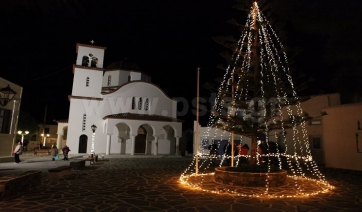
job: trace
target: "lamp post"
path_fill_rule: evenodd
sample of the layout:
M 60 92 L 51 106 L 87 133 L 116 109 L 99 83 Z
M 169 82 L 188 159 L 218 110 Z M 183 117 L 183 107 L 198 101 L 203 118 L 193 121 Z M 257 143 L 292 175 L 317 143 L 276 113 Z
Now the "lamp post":
M 41 135 L 43 138 L 43 147 L 45 147 L 46 140 L 46 136 L 47 137 L 51 136 L 48 134 L 44 135 L 46 134 L 41 134 Z
M 94 147 L 95 140 L 94 142 L 95 138 L 95 132 L 97 128 L 97 126 L 93 124 L 91 127 L 93 133 L 92 134 L 92 139 L 91 152 L 92 156 L 95 154 Z
M 11 101 L 17 93 L 18 92 L 16 92 L 12 89 L 11 89 L 9 85 L 7 87 L 3 88 L 0 89 L 0 105 L 4 106 L 8 105 L 6 104 Z
M 24 145 L 24 134 L 25 135 L 29 134 L 29 131 L 25 131 L 23 134 L 23 132 L 19 130 L 18 133 L 18 134 L 22 136 L 21 139 L 22 146 L 23 145 Z M 24 146 L 22 147 L 24 148 L 24 151 L 25 149 Z

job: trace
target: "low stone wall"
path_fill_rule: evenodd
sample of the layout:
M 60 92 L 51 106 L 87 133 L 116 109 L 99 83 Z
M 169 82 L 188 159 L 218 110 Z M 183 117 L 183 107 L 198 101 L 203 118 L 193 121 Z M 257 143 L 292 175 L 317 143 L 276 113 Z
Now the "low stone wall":
M 74 160 L 76 161 L 71 161 L 70 164 L 71 168 L 72 166 L 74 170 L 80 170 L 85 169 L 85 160 Z
M 284 171 L 269 173 L 262 173 L 240 172 L 236 172 L 226 171 L 226 167 L 216 167 L 215 170 L 214 178 L 215 182 L 231 185 L 241 186 L 258 187 L 265 187 L 266 183 L 267 176 L 268 178 L 269 187 L 277 187 L 283 185 L 285 185 L 287 178 L 287 173 L 288 172 Z
M 5 157 L 0 157 L 0 163 L 7 162 L 14 162 L 15 160 L 14 161 L 14 156 L 3 156 Z
M 4 200 L 9 199 L 19 194 L 17 193 L 22 193 L 30 190 L 35 188 L 36 187 L 40 186 L 42 173 L 41 171 L 27 171 L 22 173 L 14 174 L 8 176 L 4 176 L 0 177 L 0 200 Z
M 60 167 L 59 167 L 51 169 L 48 170 L 48 179 L 51 180 L 58 180 L 64 177 L 65 176 L 74 174 L 73 173 L 73 167 L 71 166 L 62 166 Z

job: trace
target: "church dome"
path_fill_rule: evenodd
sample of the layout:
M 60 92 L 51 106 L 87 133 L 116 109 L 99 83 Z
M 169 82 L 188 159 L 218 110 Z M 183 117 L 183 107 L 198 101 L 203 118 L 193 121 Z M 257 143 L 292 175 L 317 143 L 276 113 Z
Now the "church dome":
M 141 68 L 135 63 L 132 61 L 126 58 L 126 59 L 112 63 L 108 66 L 106 67 L 106 71 L 109 70 L 128 70 L 133 71 L 142 72 Z

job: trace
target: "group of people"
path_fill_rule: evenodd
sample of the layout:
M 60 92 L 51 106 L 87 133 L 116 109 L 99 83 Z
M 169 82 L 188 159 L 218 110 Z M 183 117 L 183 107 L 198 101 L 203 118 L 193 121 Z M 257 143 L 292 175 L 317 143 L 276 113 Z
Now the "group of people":
M 236 145 L 236 148 L 234 148 L 234 155 L 241 155 L 240 159 L 240 163 L 246 163 L 248 162 L 248 158 L 245 156 L 248 155 L 249 148 L 248 144 L 241 145 L 243 144 L 241 143 L 240 143 Z M 226 163 L 226 165 L 229 166 L 231 165 L 231 160 L 232 146 L 229 141 L 224 147 L 224 152 L 226 159 L 225 157 Z
M 19 141 L 17 144 L 17 145 L 13 151 L 14 159 L 16 164 L 18 164 L 21 162 L 20 157 L 21 154 L 22 156 L 23 149 L 22 142 Z M 52 158 L 53 161 L 59 159 L 58 150 L 57 146 L 54 144 L 53 144 L 50 151 Z M 63 155 L 63 159 L 64 161 L 68 161 L 68 155 L 70 151 L 69 147 L 66 144 L 62 149 Z
M 248 144 L 241 145 L 243 144 L 241 143 L 240 143 L 234 147 L 234 155 L 241 155 L 240 159 L 240 163 L 246 163 L 248 162 L 248 158 L 244 156 L 248 155 L 249 148 Z M 218 153 L 219 146 L 214 141 L 213 143 L 209 145 L 208 150 L 210 150 L 209 156 L 212 161 L 213 165 L 216 165 L 216 160 Z M 231 160 L 232 146 L 229 141 L 223 148 L 223 150 L 225 157 L 226 165 L 229 166 L 231 165 Z
M 53 162 L 54 160 L 58 160 L 59 158 L 58 153 L 58 149 L 56 145 L 54 144 L 51 148 L 51 154 Z M 68 154 L 70 151 L 69 147 L 66 144 L 62 149 L 63 154 L 64 158 L 63 159 L 64 161 L 68 161 Z

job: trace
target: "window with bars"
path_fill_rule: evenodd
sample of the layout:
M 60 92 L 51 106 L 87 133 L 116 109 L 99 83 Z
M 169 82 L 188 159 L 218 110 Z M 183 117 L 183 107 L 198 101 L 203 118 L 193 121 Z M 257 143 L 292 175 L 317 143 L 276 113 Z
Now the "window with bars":
M 86 86 L 87 88 L 89 86 L 89 82 L 90 80 L 88 76 L 86 79 Z
M 132 99 L 132 109 L 135 109 L 136 105 L 136 98 L 134 96 Z
M 150 99 L 146 98 L 144 108 L 145 111 L 148 111 L 149 109 L 149 100 Z
M 111 86 L 111 75 L 109 75 L 108 78 L 107 86 Z
M 10 110 L 0 109 L 0 133 L 9 134 L 10 134 L 11 121 L 11 117 L 12 111 Z
M 86 114 L 83 114 L 83 118 L 82 127 L 82 131 L 85 131 L 86 129 Z
M 138 105 L 138 109 L 141 110 L 142 110 L 142 102 L 143 104 L 142 100 L 143 100 L 141 96 L 139 99 Z

